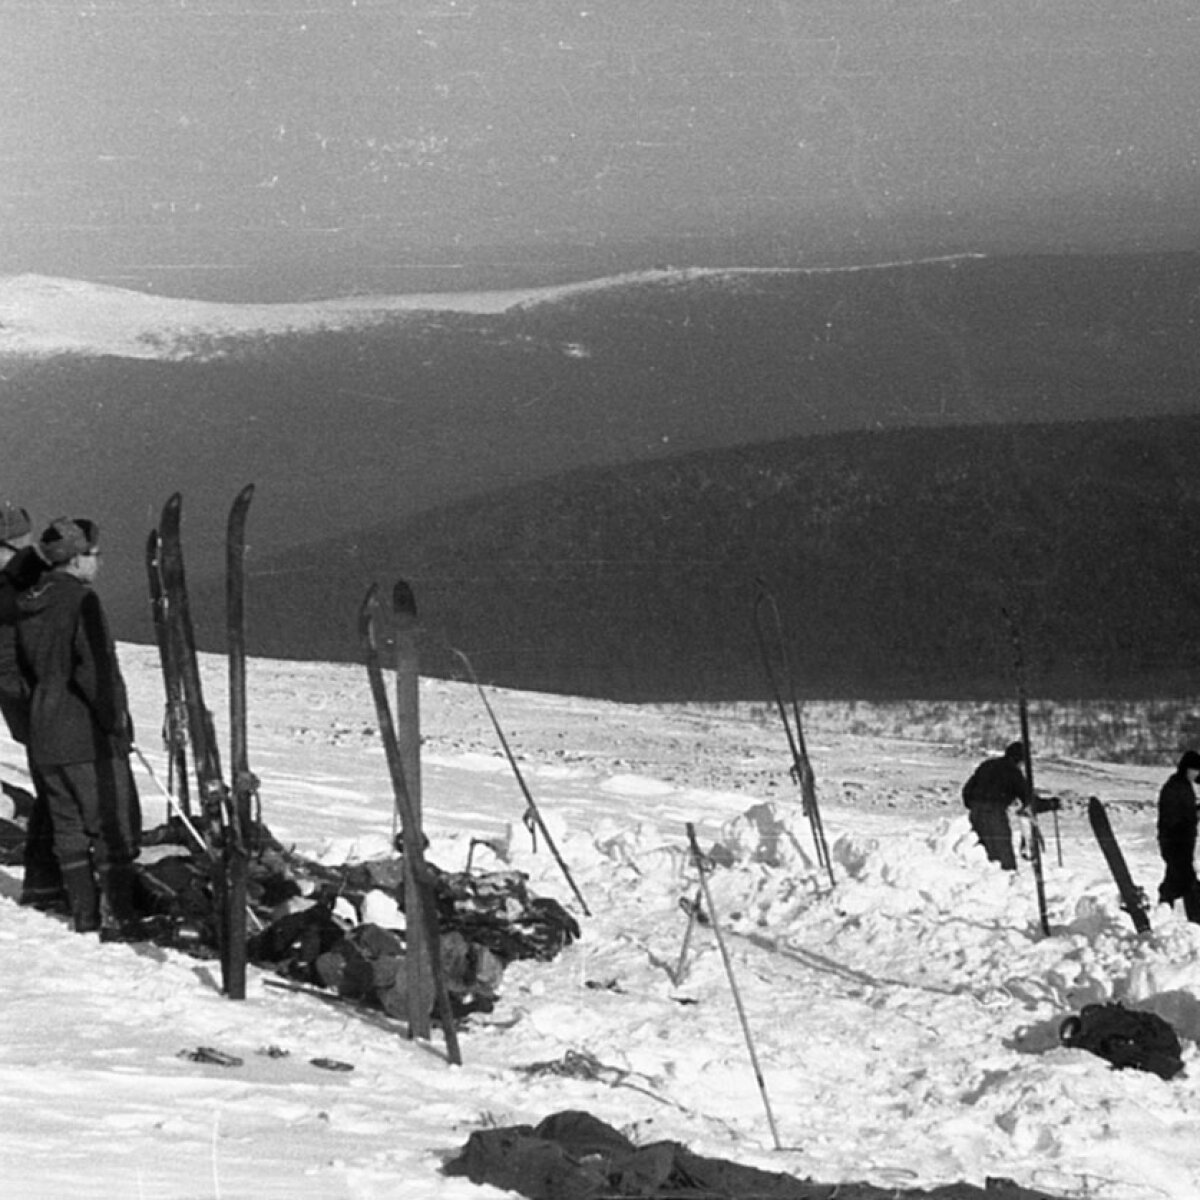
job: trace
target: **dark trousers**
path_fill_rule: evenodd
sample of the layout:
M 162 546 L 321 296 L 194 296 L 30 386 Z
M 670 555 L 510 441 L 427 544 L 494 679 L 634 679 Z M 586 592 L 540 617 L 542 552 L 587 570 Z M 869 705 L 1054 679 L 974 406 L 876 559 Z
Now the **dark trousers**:
M 110 917 L 119 924 L 136 916 L 133 903 L 134 863 L 140 847 L 141 831 L 140 802 L 127 758 L 41 767 L 54 833 L 54 847 L 77 931 L 97 930 L 101 923 L 101 894 L 106 902 Z
M 1182 899 L 1186 917 L 1191 922 L 1200 924 L 1200 885 L 1195 872 L 1192 850 L 1188 849 L 1186 853 L 1176 854 L 1163 853 L 1166 870 L 1158 890 L 1160 902 L 1173 905 L 1176 899 Z
M 1017 865 L 1013 845 L 1012 831 L 1006 808 L 995 804 L 975 804 L 968 809 L 971 826 L 985 849 L 989 860 L 999 863 L 1005 870 L 1017 870 Z
M 23 856 L 24 874 L 19 903 L 40 908 L 48 908 L 61 902 L 65 896 L 62 874 L 54 848 L 54 829 L 45 782 L 39 770 L 30 762 L 29 768 L 34 790 L 34 799 L 28 818 Z
M 23 860 L 24 872 L 20 903 L 40 907 L 52 906 L 63 898 L 62 878 L 53 847 L 53 830 L 44 782 L 33 762 L 27 759 L 34 796 L 27 823 Z M 14 672 L 0 673 L 0 712 L 12 738 L 23 745 L 27 744 L 29 728 L 29 697 Z

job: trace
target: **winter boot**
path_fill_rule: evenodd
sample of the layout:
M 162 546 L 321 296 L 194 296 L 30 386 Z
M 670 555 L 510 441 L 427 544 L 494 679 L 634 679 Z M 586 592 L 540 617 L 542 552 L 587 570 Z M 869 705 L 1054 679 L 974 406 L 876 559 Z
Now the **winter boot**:
M 136 874 L 132 863 L 118 862 L 105 864 L 100 870 L 103 887 L 102 924 L 101 935 L 103 941 L 128 941 L 143 940 L 145 935 L 134 901 Z
M 67 894 L 71 915 L 76 932 L 96 932 L 101 926 L 100 899 L 90 860 L 67 863 L 62 866 L 63 882 Z

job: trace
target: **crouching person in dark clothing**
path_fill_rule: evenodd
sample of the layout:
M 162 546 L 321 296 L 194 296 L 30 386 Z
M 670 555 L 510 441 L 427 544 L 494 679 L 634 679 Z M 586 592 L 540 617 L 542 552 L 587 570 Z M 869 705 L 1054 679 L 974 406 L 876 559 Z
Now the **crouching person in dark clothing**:
M 1157 815 L 1157 836 L 1160 853 L 1165 865 L 1165 873 L 1158 890 L 1159 901 L 1173 906 L 1176 899 L 1182 899 L 1186 916 L 1190 922 L 1200 923 L 1200 890 L 1194 865 L 1198 819 L 1195 783 L 1200 774 L 1200 753 L 1190 749 L 1182 756 L 1174 773 L 1167 779 L 1160 792 Z
M 1017 870 L 1008 807 L 1014 803 L 1022 804 L 1026 799 L 1026 780 L 1021 768 L 1024 756 L 1023 743 L 1017 742 L 1009 745 L 1002 756 L 990 758 L 979 765 L 963 787 L 962 793 L 972 827 L 985 849 L 989 860 L 999 863 L 1004 870 Z
M 100 601 L 92 586 L 99 567 L 98 530 L 91 520 L 59 518 L 43 533 L 39 548 L 52 569 L 20 599 L 24 615 L 17 625 L 19 667 L 30 689 L 28 751 L 44 782 L 53 825 L 54 849 L 59 862 L 75 928 L 81 932 L 99 930 L 110 936 L 128 936 L 137 932 L 134 899 L 135 867 L 141 836 L 140 803 L 128 761 L 133 737 L 125 687 Z

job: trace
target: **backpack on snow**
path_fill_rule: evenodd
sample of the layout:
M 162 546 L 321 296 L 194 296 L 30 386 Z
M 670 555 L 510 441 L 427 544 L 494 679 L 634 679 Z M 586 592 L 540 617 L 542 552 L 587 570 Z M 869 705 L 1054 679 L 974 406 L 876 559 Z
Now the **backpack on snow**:
M 1183 1069 L 1181 1044 L 1174 1030 L 1166 1020 L 1154 1013 L 1127 1009 L 1118 1003 L 1084 1005 L 1078 1017 L 1068 1017 L 1060 1027 L 1060 1039 L 1064 1045 L 1087 1050 L 1107 1060 L 1116 1069 L 1132 1068 L 1149 1071 L 1166 1080 L 1180 1073 Z

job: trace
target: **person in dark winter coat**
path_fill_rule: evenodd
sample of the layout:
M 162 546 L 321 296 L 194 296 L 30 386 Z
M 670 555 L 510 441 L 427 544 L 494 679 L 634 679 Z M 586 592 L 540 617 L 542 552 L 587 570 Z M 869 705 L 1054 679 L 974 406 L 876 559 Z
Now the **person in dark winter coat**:
M 17 665 L 15 624 L 20 614 L 19 596 L 38 581 L 47 567 L 34 541 L 29 513 L 24 509 L 8 501 L 0 502 L 0 710 L 12 739 L 25 747 L 28 739 L 29 692 Z M 53 849 L 53 831 L 45 789 L 35 765 L 28 762 L 34 797 L 28 816 L 23 854 L 23 883 L 18 903 L 48 910 L 66 905 L 61 875 Z
M 1008 809 L 1012 803 L 1025 804 L 1027 792 L 1026 780 L 1021 767 L 1024 756 L 1023 743 L 1016 742 L 1009 745 L 1001 756 L 990 758 L 979 765 L 963 787 L 962 796 L 968 811 L 971 825 L 991 861 L 999 863 L 1004 870 L 1016 870 L 1017 866 Z
M 1176 899 L 1182 899 L 1187 920 L 1200 924 L 1200 890 L 1194 864 L 1194 855 L 1198 822 L 1195 784 L 1200 772 L 1200 752 L 1189 750 L 1181 758 L 1174 773 L 1168 778 L 1160 791 L 1157 818 L 1157 836 L 1160 853 L 1165 865 L 1165 873 L 1158 890 L 1159 902 L 1173 905 Z
M 91 520 L 59 518 L 41 535 L 41 553 L 52 566 L 45 578 L 21 597 L 22 618 L 17 625 L 18 665 L 30 689 L 28 754 L 45 782 L 54 833 L 54 845 L 76 930 L 123 936 L 135 929 L 134 864 L 141 845 L 141 807 L 129 764 L 133 733 L 125 686 L 100 601 L 92 586 L 99 567 L 98 529 Z

